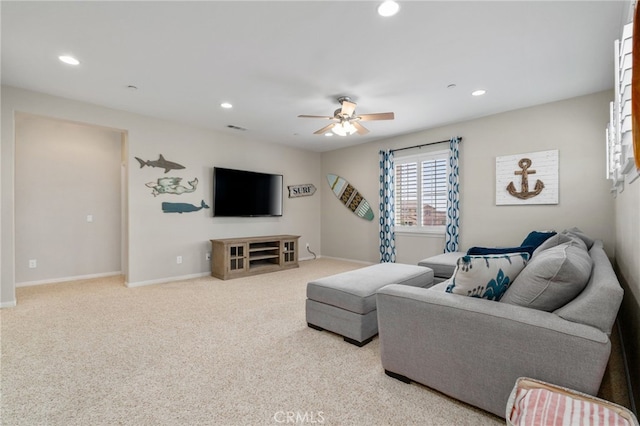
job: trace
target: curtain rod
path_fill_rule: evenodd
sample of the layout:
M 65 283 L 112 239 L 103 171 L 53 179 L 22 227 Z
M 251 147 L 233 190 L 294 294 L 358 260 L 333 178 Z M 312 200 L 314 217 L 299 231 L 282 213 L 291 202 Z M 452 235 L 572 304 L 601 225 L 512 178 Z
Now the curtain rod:
M 426 146 L 437 144 L 446 143 L 450 143 L 450 138 L 449 140 L 445 140 L 434 142 L 427 143 L 418 145 L 401 148 L 395 149 L 390 150 L 390 152 L 394 152 L 399 151 L 410 149 L 419 148 Z M 462 141 L 462 137 L 458 137 L 461 141 Z

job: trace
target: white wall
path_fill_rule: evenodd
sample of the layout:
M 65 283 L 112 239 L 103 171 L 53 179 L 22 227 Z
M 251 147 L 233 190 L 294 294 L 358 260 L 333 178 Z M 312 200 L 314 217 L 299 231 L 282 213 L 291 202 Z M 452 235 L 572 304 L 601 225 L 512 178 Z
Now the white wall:
M 631 296 L 640 302 L 640 263 L 638 255 L 640 252 L 640 178 L 630 185 L 626 184 L 622 193 L 619 193 L 615 199 L 615 209 L 616 227 L 615 231 L 616 243 L 616 261 L 619 271 L 623 276 L 632 292 Z
M 577 226 L 593 237 L 603 240 L 609 255 L 613 256 L 615 247 L 613 201 L 609 191 L 610 185 L 605 178 L 604 131 L 608 118 L 608 104 L 614 94 L 608 91 L 586 96 L 504 113 L 424 131 L 400 137 L 329 152 L 322 154 L 322 174 L 333 173 L 344 177 L 360 190 L 373 206 L 378 206 L 378 149 L 394 149 L 447 139 L 461 135 L 460 156 L 461 215 L 460 232 L 460 247 L 465 250 L 473 245 L 494 246 L 517 245 L 533 229 L 561 229 Z M 495 158 L 499 156 L 559 149 L 559 205 L 495 206 Z M 331 193 L 327 184 L 323 182 L 322 255 L 355 259 L 378 263 L 378 213 L 373 222 L 366 222 L 350 213 Z M 443 252 L 444 238 L 406 236 L 398 235 L 396 243 L 399 262 L 414 263 L 420 259 Z M 436 145 L 422 150 L 440 150 L 444 145 Z
M 128 246 L 128 282 L 133 285 L 163 281 L 178 277 L 206 274 L 211 268 L 205 258 L 210 239 L 233 236 L 267 235 L 283 233 L 301 235 L 302 248 L 307 241 L 314 250 L 320 247 L 320 195 L 284 200 L 284 215 L 280 218 L 249 218 L 225 219 L 213 218 L 210 209 L 181 215 L 161 213 L 162 200 L 199 204 L 203 199 L 211 206 L 212 168 L 217 165 L 284 174 L 284 186 L 307 183 L 320 187 L 320 154 L 277 145 L 264 144 L 226 133 L 203 129 L 15 88 L 2 86 L 2 141 L 1 149 L 2 226 L 0 306 L 11 306 L 15 301 L 15 223 L 14 170 L 15 155 L 14 114 L 19 112 L 107 127 L 124 131 L 128 133 L 127 162 Z M 161 152 L 167 159 L 183 164 L 187 169 L 177 171 L 175 175 L 190 180 L 197 177 L 200 182 L 197 192 L 173 197 L 162 195 L 154 198 L 146 184 L 165 174 L 157 169 L 141 168 L 134 157 L 156 160 Z M 176 264 L 177 255 L 183 256 L 183 264 Z
M 34 282 L 96 275 L 117 274 L 121 272 L 121 185 L 122 133 L 111 129 L 82 125 L 18 112 L 15 118 L 16 151 L 15 172 L 16 283 Z M 37 268 L 28 268 L 29 259 L 37 261 Z M 87 222 L 87 214 L 92 216 L 93 222 Z
M 625 291 L 624 299 L 618 317 L 627 358 L 629 371 L 636 407 L 640 407 L 640 260 L 640 178 L 630 185 L 626 184 L 623 192 L 617 195 L 615 200 L 616 226 L 615 232 L 616 240 L 616 265 L 618 274 Z

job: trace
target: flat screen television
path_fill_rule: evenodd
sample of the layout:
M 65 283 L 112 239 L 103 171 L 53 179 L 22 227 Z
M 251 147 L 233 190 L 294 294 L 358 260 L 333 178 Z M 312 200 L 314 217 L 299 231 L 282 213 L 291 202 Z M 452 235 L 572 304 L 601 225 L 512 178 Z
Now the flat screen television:
M 244 217 L 267 216 L 282 216 L 283 206 L 283 176 L 281 175 L 214 167 L 213 180 L 213 217 Z

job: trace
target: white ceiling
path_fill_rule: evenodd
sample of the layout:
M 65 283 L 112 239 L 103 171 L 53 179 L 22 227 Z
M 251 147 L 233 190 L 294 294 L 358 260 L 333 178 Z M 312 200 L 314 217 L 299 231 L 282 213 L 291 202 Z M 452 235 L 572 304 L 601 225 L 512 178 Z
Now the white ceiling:
M 497 1 L 399 1 L 401 8 L 395 17 L 384 18 L 375 13 L 379 2 L 365 1 L 53 2 L 1 2 L 2 84 L 19 87 L 150 116 L 182 122 L 256 140 L 284 144 L 316 151 L 325 151 L 505 111 L 611 89 L 614 81 L 613 44 L 629 17 L 629 1 Z M 329 121 L 297 118 L 298 114 L 333 115 L 339 95 L 348 95 L 358 104 L 357 114 L 395 111 L 396 120 L 364 123 L 371 133 L 365 136 L 328 137 L 311 134 Z M 57 61 L 60 54 L 73 54 L 82 64 L 75 68 Z M 471 97 L 471 91 L 481 88 L 488 90 L 485 96 Z M 218 107 L 225 100 L 235 106 L 230 111 Z M 243 127 L 245 131 L 231 130 L 228 125 Z

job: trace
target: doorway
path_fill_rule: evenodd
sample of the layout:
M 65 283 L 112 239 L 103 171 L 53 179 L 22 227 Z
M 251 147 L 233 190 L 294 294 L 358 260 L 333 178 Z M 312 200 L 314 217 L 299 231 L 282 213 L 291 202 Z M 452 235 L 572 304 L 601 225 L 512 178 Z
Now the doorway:
M 15 281 L 17 287 L 22 286 L 126 274 L 127 222 L 127 166 L 127 135 L 126 131 L 23 113 L 15 113 Z

